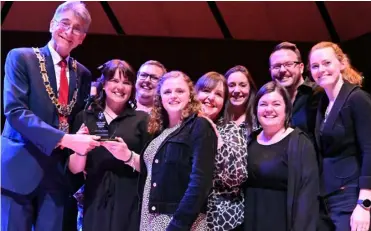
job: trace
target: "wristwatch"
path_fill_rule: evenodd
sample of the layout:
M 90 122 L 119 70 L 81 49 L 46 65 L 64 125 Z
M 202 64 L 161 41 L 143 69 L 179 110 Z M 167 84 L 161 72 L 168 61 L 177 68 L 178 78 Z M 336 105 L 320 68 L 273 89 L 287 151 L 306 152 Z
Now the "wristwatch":
M 364 199 L 366 200 L 359 200 L 358 199 L 357 204 L 361 205 L 364 209 L 370 209 L 371 207 L 371 201 L 368 199 Z

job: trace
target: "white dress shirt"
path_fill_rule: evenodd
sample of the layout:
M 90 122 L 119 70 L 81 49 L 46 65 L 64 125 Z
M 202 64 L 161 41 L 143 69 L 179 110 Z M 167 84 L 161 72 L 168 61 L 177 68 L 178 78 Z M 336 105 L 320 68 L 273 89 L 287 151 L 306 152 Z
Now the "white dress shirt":
M 48 47 L 50 51 L 52 58 L 54 66 L 55 74 L 56 78 L 57 90 L 59 93 L 60 81 L 61 67 L 59 63 L 62 59 L 62 58 L 55 50 L 52 46 L 51 42 L 49 42 L 48 45 Z M 69 55 L 66 59 L 67 63 L 66 70 L 67 80 L 69 85 L 69 67 L 68 69 Z M 50 79 L 50 74 L 49 77 Z

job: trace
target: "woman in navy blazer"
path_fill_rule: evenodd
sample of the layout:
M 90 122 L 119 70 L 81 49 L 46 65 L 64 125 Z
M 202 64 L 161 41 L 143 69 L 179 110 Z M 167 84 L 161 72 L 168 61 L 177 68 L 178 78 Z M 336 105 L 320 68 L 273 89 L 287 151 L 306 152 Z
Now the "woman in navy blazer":
M 338 45 L 330 42 L 320 42 L 311 49 L 309 56 L 309 68 L 313 77 L 317 84 L 324 88 L 326 95 L 321 99 L 317 113 L 315 133 L 317 143 L 321 155 L 320 159 L 321 167 L 321 200 L 322 204 L 321 219 L 321 230 L 327 229 L 334 230 L 369 230 L 370 222 L 371 178 L 371 120 L 371 96 L 361 89 L 362 77 L 351 66 L 347 57 Z

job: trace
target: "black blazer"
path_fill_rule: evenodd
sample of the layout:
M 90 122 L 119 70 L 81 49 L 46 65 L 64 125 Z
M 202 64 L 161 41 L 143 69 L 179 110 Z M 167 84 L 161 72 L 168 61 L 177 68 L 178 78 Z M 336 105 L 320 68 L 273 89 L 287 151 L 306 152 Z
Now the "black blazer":
M 172 133 L 162 142 L 155 155 L 152 167 L 152 173 L 151 186 L 156 182 L 156 187 L 151 188 L 149 203 L 149 207 L 143 209 L 148 209 L 150 213 L 173 214 L 173 219 L 166 230 L 190 230 L 193 223 L 201 212 L 206 212 L 206 204 L 208 195 L 212 186 L 215 154 L 217 150 L 217 138 L 211 123 L 204 118 L 192 115 L 182 123 L 180 127 Z M 141 163 L 140 186 L 143 187 L 146 179 L 147 172 L 142 153 L 141 158 Z M 140 196 L 144 190 L 141 188 Z
M 345 81 L 337 97 L 325 123 L 323 123 L 324 113 L 328 104 L 328 98 L 325 94 L 321 99 L 317 113 L 315 133 L 316 139 L 321 157 L 321 193 L 323 196 L 333 192 L 348 184 L 353 184 L 362 188 L 371 189 L 371 99 L 370 95 L 358 87 Z
M 58 129 L 59 120 L 56 108 L 52 103 L 45 88 L 42 77 L 40 73 L 40 64 L 32 48 L 17 48 L 10 51 L 7 56 L 5 64 L 4 95 L 4 112 L 6 120 L 1 140 L 1 188 L 24 195 L 31 193 L 37 187 L 44 176 L 54 178 L 50 174 L 46 173 L 49 165 L 54 164 L 54 159 L 56 152 L 67 157 L 67 148 L 62 151 L 54 149 L 65 133 Z M 69 102 L 72 98 L 72 94 L 76 85 L 76 79 L 79 80 L 77 101 L 68 119 L 70 124 L 72 124 L 75 116 L 84 106 L 84 100 L 90 94 L 91 74 L 89 70 L 78 62 L 76 74 L 73 70 L 71 57 L 69 61 L 70 79 L 69 90 Z M 49 77 L 50 84 L 57 95 L 57 86 L 53 61 L 47 45 L 39 50 L 45 57 L 46 70 Z M 54 166 L 59 169 L 62 174 L 64 169 L 59 165 Z

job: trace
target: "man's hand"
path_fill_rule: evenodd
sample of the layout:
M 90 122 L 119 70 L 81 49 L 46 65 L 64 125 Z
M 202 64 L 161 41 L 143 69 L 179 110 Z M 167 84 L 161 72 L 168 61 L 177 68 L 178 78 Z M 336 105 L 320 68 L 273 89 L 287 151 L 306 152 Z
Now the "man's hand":
M 85 155 L 90 151 L 96 147 L 100 146 L 100 142 L 98 141 L 100 138 L 99 136 L 83 134 L 67 134 L 62 138 L 61 142 L 61 146 L 64 147 L 68 148 L 79 154 Z

